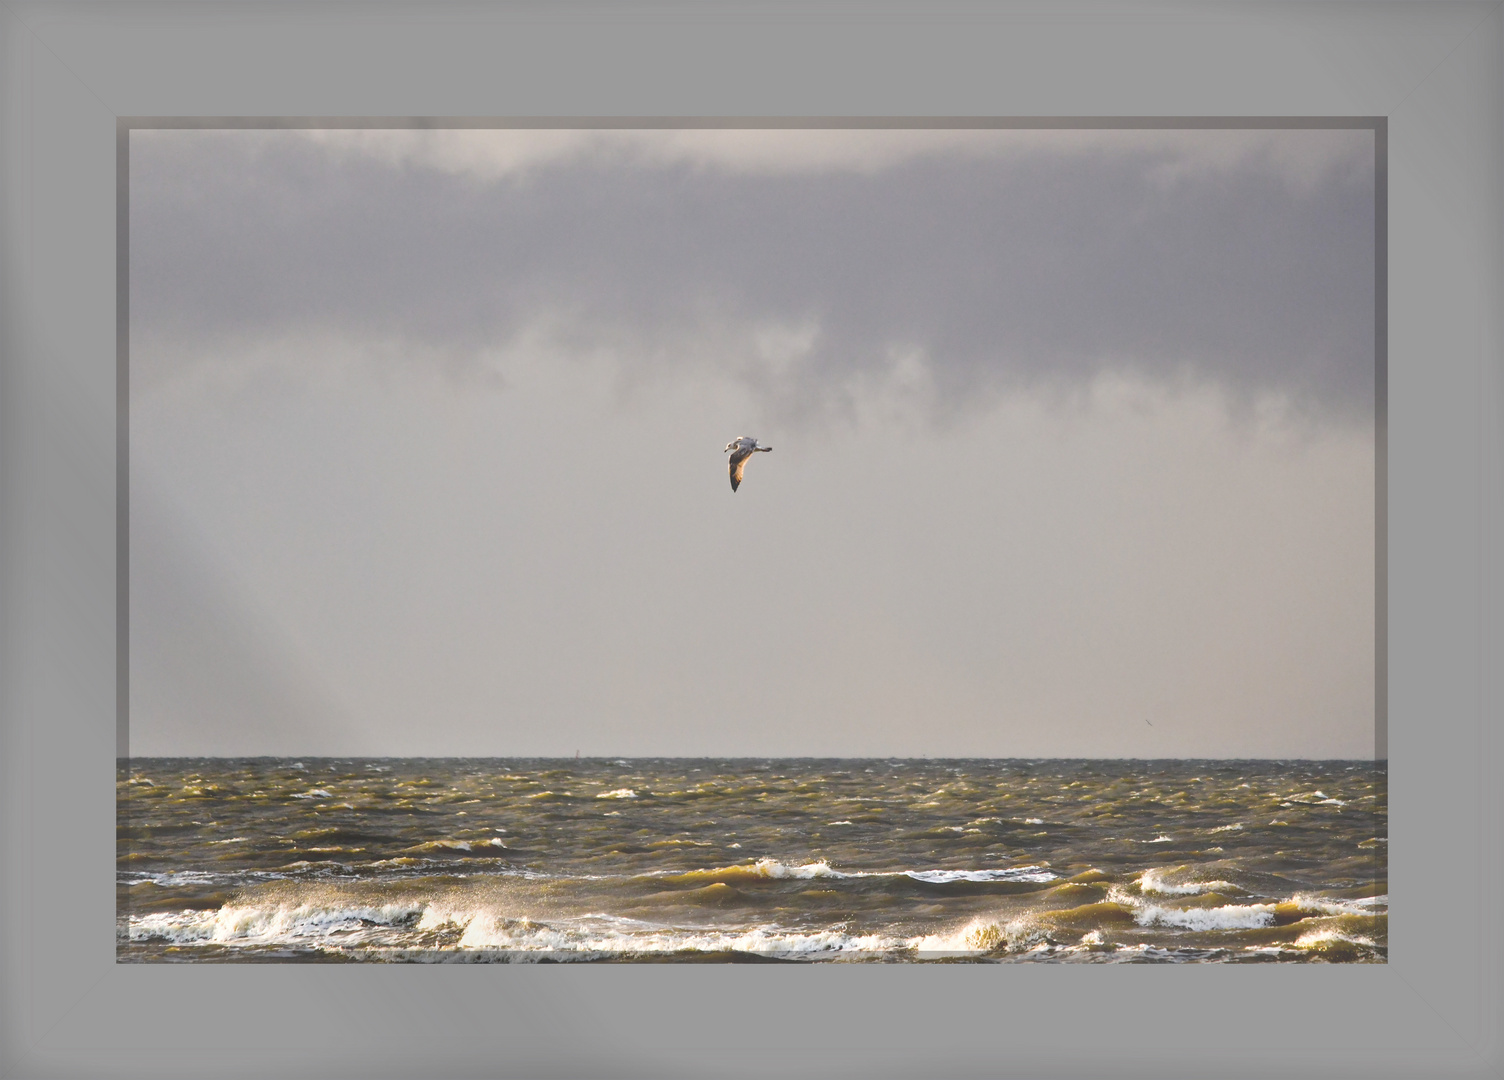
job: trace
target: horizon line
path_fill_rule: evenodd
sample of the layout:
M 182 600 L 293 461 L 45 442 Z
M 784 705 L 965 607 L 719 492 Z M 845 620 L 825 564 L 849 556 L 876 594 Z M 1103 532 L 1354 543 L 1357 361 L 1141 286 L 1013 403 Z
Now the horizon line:
M 1238 756 L 1230 757 L 1180 756 L 1139 757 L 1129 756 L 1066 756 L 1044 755 L 983 756 L 975 755 L 832 755 L 828 754 L 772 755 L 742 754 L 717 755 L 609 754 L 576 755 L 530 754 L 264 754 L 154 754 L 117 756 L 116 762 L 139 760 L 274 760 L 287 759 L 338 760 L 528 760 L 555 761 L 640 760 L 703 760 L 726 761 L 755 760 L 777 761 L 810 760 L 863 761 L 1166 761 L 1354 762 L 1387 763 L 1387 757 Z

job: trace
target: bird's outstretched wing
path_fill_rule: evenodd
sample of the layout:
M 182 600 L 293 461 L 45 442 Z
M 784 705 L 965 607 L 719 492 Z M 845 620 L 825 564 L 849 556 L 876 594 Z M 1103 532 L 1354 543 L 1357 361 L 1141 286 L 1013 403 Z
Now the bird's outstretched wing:
M 752 452 L 738 447 L 732 454 L 729 460 L 729 471 L 730 483 L 733 491 L 737 490 L 743 477 L 745 462 Z

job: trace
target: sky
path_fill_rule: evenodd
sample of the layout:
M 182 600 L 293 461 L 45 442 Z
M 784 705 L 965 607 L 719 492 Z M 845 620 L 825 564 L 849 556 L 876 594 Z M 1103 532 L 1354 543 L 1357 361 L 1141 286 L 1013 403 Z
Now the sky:
M 168 130 L 130 133 L 129 425 L 130 743 L 132 755 L 1372 757 L 1375 707 L 1374 140 L 1370 130 Z M 743 434 L 767 444 L 733 494 L 722 446 Z

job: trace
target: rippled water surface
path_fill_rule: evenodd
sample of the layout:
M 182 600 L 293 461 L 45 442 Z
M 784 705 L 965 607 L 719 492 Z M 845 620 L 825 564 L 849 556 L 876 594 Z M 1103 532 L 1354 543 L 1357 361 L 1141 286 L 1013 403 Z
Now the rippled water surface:
M 172 759 L 133 759 L 118 787 L 118 957 L 123 960 L 457 960 L 1249 962 L 1325 960 L 1383 962 L 1387 952 L 1386 776 L 1373 762 L 750 759 Z

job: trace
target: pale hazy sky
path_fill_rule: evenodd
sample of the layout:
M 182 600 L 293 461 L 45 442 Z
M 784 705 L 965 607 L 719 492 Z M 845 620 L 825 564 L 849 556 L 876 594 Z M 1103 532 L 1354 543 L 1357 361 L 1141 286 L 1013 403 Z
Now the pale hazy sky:
M 1160 756 L 1372 756 L 1374 725 L 1374 139 L 1363 131 L 133 131 L 130 137 L 130 721 L 132 754 Z M 742 433 L 770 444 L 733 495 L 721 447 Z

